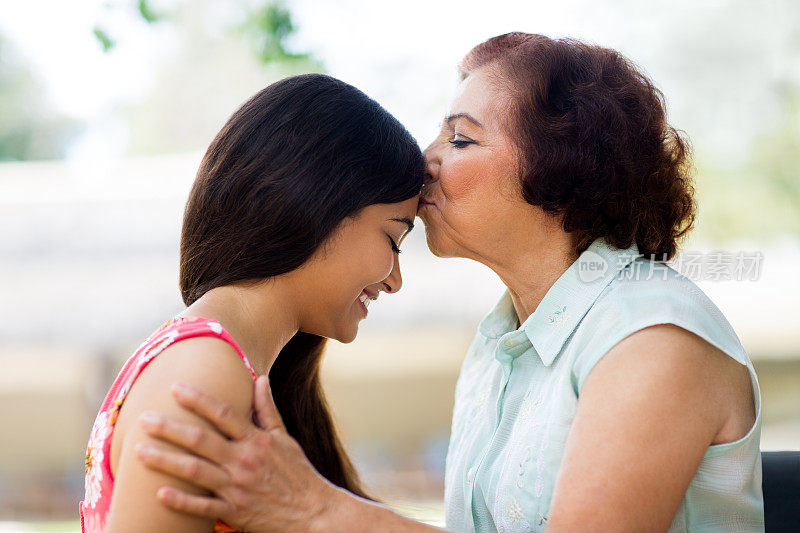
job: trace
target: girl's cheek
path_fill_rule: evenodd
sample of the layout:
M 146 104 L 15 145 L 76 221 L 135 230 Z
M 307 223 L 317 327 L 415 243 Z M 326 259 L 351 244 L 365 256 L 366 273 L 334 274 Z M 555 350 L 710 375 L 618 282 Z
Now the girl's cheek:
M 384 242 L 379 239 L 371 250 L 370 254 L 360 257 L 360 261 L 356 261 L 353 265 L 352 272 L 363 276 L 368 275 L 368 280 L 362 277 L 359 281 L 360 289 L 372 284 L 380 282 L 389 277 L 394 266 L 394 254 L 390 247 L 388 241 Z

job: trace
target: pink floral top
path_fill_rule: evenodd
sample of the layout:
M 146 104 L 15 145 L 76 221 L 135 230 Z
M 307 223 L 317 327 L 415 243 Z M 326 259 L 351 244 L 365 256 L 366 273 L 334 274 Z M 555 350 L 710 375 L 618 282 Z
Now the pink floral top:
M 110 467 L 111 438 L 120 409 L 132 385 L 144 369 L 159 353 L 172 344 L 190 337 L 211 335 L 224 340 L 233 346 L 254 379 L 256 375 L 248 359 L 228 332 L 224 330 L 219 322 L 201 317 L 174 317 L 166 322 L 155 331 L 141 344 L 127 361 L 105 397 L 94 423 L 88 443 L 85 461 L 86 474 L 85 479 L 85 498 L 79 505 L 82 531 L 86 533 L 103 533 L 105 527 L 112 497 L 114 482 Z M 221 521 L 217 521 L 212 532 L 230 532 L 239 531 Z

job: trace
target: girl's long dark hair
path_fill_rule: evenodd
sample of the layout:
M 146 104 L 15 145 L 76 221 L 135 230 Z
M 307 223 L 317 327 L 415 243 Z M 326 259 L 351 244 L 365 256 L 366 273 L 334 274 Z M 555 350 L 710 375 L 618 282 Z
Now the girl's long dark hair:
M 422 154 L 415 140 L 393 116 L 355 87 L 326 75 L 310 74 L 282 79 L 259 92 L 234 113 L 210 145 L 201 164 L 185 208 L 180 249 L 180 290 L 187 307 L 212 288 L 238 282 L 256 282 L 294 270 L 305 262 L 342 221 L 369 205 L 404 201 L 418 194 L 423 182 L 424 165 Z M 299 331 L 281 351 L 269 374 L 274 399 L 289 433 L 298 441 L 314 467 L 332 483 L 365 497 L 358 477 L 338 438 L 320 383 L 320 363 L 326 338 Z

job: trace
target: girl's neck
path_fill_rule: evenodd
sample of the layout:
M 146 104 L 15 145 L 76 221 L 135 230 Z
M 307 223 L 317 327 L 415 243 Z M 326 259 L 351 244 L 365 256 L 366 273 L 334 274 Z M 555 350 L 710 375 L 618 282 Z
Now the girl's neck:
M 181 316 L 193 316 L 213 319 L 219 321 L 222 326 L 234 339 L 244 352 L 259 375 L 267 374 L 280 351 L 299 329 L 299 322 L 288 285 L 278 277 L 252 286 L 233 284 L 215 288 L 209 291 L 178 315 Z

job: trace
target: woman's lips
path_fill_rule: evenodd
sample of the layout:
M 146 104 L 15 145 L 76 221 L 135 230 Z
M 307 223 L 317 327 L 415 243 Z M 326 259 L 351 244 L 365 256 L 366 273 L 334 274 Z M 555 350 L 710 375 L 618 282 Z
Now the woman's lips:
M 434 205 L 433 203 L 420 198 L 418 205 L 417 212 L 418 212 L 423 208 L 428 205 Z

